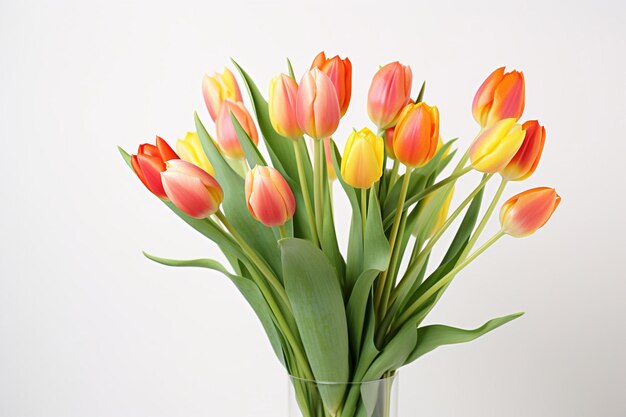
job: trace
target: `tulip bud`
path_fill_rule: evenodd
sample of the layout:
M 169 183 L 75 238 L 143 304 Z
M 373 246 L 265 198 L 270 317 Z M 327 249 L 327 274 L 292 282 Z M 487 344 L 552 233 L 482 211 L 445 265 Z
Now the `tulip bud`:
M 219 184 L 212 176 L 202 169 L 191 163 L 183 160 L 172 160 L 167 162 L 167 169 L 161 173 L 161 177 L 164 189 L 167 195 L 174 205 L 179 209 L 190 216 L 198 219 L 205 218 L 215 213 L 218 209 L 223 199 L 223 191 Z
M 234 102 L 227 99 L 223 103 L 216 121 L 216 134 L 219 147 L 222 154 L 230 158 L 236 159 L 240 159 L 244 157 L 244 152 L 239 141 L 231 116 L 231 112 L 255 145 L 258 144 L 258 134 L 253 120 L 250 114 L 241 102 Z
M 546 135 L 544 127 L 536 121 L 528 121 L 523 124 L 522 128 L 525 132 L 524 140 L 520 148 L 512 159 L 500 173 L 505 179 L 515 181 L 520 181 L 525 179 L 532 175 L 537 167 L 541 157 Z
M 357 132 L 353 130 L 347 141 L 341 163 L 341 174 L 344 181 L 353 187 L 358 188 L 370 188 L 382 175 L 384 152 L 384 142 L 382 138 L 376 135 L 368 128 L 364 128 Z
M 273 127 L 276 132 L 285 137 L 296 140 L 302 136 L 302 132 L 298 124 L 296 117 L 296 99 L 298 88 L 296 81 L 285 74 L 281 74 L 270 81 L 268 104 L 270 121 Z
M 516 119 L 510 118 L 499 121 L 485 130 L 478 136 L 470 147 L 470 158 L 472 166 L 477 170 L 486 173 L 495 173 L 504 169 L 519 150 L 524 140 L 525 132 L 520 125 L 515 123 Z
M 310 69 L 318 68 L 328 76 L 331 80 L 336 89 L 340 107 L 340 113 L 342 117 L 345 114 L 348 108 L 351 99 L 352 77 L 352 66 L 350 61 L 348 58 L 342 59 L 337 56 L 330 59 L 327 59 L 324 52 L 320 52 L 315 58 Z
M 212 175 L 215 175 L 214 170 L 201 144 L 199 136 L 196 132 L 187 132 L 187 133 L 184 139 L 179 139 L 176 143 L 176 148 L 177 152 L 180 156 L 180 159 L 190 162 Z
M 439 113 L 436 106 L 429 106 L 423 102 L 415 104 L 410 104 L 405 107 L 399 116 L 397 125 L 395 127 L 393 141 L 393 148 L 397 160 L 409 167 L 418 167 L 422 166 L 430 160 L 435 154 L 438 148 L 439 136 Z
M 505 73 L 504 66 L 495 70 L 483 83 L 478 90 L 473 101 L 473 115 L 475 119 L 483 128 L 488 127 L 501 120 L 509 118 L 513 118 L 517 121 L 521 116 L 524 110 L 525 104 L 525 85 L 523 73 L 516 71 Z
M 451 203 L 454 193 L 454 186 L 448 186 L 439 189 L 427 195 L 423 200 L 422 207 L 419 213 L 414 234 L 423 233 L 422 239 L 428 239 L 435 235 L 440 230 L 446 221 Z M 426 217 L 423 213 L 430 213 L 430 216 Z M 429 230 L 422 230 L 427 227 Z
M 287 182 L 277 170 L 271 167 L 257 165 L 255 168 L 248 172 L 245 181 L 245 191 L 248 210 L 254 218 L 269 227 L 276 226 L 280 226 L 293 217 L 296 206 L 295 198 Z
M 166 161 L 180 158 L 170 147 L 165 140 L 157 136 L 156 139 L 156 145 L 146 144 L 141 144 L 138 149 L 137 155 L 131 155 L 131 165 L 134 171 L 144 185 L 154 194 L 161 198 L 166 199 L 167 197 L 162 184 L 160 175 L 166 168 Z
M 561 198 L 553 188 L 543 187 L 540 187 L 528 190 L 514 196 L 504 203 L 501 209 L 500 218 L 503 232 L 514 237 L 523 237 L 531 235 L 545 224 L 550 218 L 560 203 Z
M 330 78 L 318 69 L 314 68 L 305 73 L 300 83 L 298 90 L 296 104 L 296 116 L 300 129 L 305 133 L 315 139 L 320 139 L 329 137 L 334 133 L 338 126 L 340 118 L 340 108 L 336 90 Z
M 368 94 L 368 114 L 373 123 L 380 129 L 384 129 L 388 127 L 393 126 L 403 108 L 409 103 L 412 83 L 412 73 L 409 66 L 405 66 L 397 62 L 392 62 L 380 68 L 373 78 Z
M 394 127 L 387 128 L 385 131 L 385 147 L 387 154 L 387 155 L 390 159 L 395 160 L 396 158 L 395 153 L 393 149 L 393 138 L 395 129 L 395 125 Z
M 225 68 L 223 74 L 216 73 L 212 76 L 205 75 L 203 79 L 202 86 L 203 96 L 208 110 L 212 119 L 215 121 L 218 116 L 224 100 L 228 99 L 237 102 L 242 102 L 242 97 L 239 87 L 235 78 L 231 71 Z
M 333 163 L 331 151 L 331 138 L 324 138 L 324 148 L 327 168 L 328 181 L 333 181 L 337 178 Z

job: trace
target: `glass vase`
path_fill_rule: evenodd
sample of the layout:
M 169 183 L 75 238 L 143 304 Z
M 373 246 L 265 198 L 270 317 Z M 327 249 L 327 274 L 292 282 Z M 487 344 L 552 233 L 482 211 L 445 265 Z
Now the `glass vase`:
M 340 383 L 312 381 L 290 376 L 289 380 L 288 417 L 397 417 L 397 402 L 398 376 L 397 372 L 382 379 L 356 383 Z

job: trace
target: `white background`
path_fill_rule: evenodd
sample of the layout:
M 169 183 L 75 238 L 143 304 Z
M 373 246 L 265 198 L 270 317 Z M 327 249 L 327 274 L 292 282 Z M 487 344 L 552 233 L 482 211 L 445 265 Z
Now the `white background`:
M 0 0 L 0 138 L 2 142 L 0 231 L 0 417 L 93 416 L 285 416 L 286 378 L 250 309 L 226 279 L 211 271 L 167 269 L 142 258 L 141 249 L 172 258 L 221 257 L 213 246 L 183 224 L 146 191 L 117 154 L 118 143 L 130 151 L 159 133 L 172 143 L 193 127 L 193 110 L 209 123 L 200 90 L 202 74 L 222 69 L 234 56 L 266 92 L 267 80 L 285 68 L 285 56 L 290 56 L 300 74 L 319 50 L 350 56 L 354 67 L 353 103 L 336 137 L 341 149 L 349 129 L 366 125 L 365 94 L 377 66 L 396 59 L 413 66 L 416 88 L 427 79 L 426 101 L 440 107 L 443 138 L 460 137 L 459 145 L 466 148 L 477 129 L 470 110 L 473 94 L 487 74 L 501 64 L 524 70 L 527 82 L 527 118 L 539 118 L 549 133 L 542 163 L 531 180 L 511 185 L 505 195 L 538 185 L 556 186 L 564 201 L 547 227 L 527 240 L 506 239 L 466 269 L 428 321 L 471 327 L 495 316 L 526 310 L 524 317 L 471 344 L 440 349 L 402 371 L 401 416 L 454 417 L 534 416 L 617 417 L 626 415 L 625 316 L 626 278 L 622 267 L 626 253 L 624 178 L 626 95 L 624 50 L 626 13 L 620 2 L 484 2 L 328 3 L 195 1 L 91 2 L 66 0 L 45 2 Z M 457 187 L 460 193 L 474 186 L 479 174 L 472 174 Z M 341 201 L 339 218 L 346 223 L 348 207 Z

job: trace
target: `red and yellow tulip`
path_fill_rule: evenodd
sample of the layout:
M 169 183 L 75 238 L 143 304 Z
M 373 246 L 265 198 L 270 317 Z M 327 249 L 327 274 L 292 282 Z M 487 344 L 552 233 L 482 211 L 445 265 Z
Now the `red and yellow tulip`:
M 410 67 L 403 65 L 396 61 L 388 64 L 379 69 L 373 78 L 368 94 L 368 102 L 367 107 L 369 116 L 373 123 L 380 129 L 385 129 L 394 125 L 402 109 L 409 103 L 412 84 L 412 73 Z
M 247 206 L 249 211 L 254 218 L 268 227 L 281 226 L 287 221 L 293 217 L 296 206 L 295 198 L 288 184 L 281 174 L 275 168 L 257 165 L 255 168 L 248 172 L 245 181 L 245 191 Z
M 285 74 L 281 74 L 270 81 L 268 104 L 270 121 L 275 131 L 283 136 L 294 140 L 300 138 L 303 133 L 298 124 L 296 116 L 296 101 L 298 86 L 295 80 Z
M 382 176 L 384 153 L 384 142 L 382 138 L 376 135 L 368 128 L 364 128 L 359 131 L 353 131 L 347 141 L 343 155 L 341 165 L 341 174 L 344 181 L 351 186 L 355 188 L 369 188 Z
M 296 104 L 296 116 L 299 127 L 306 134 L 315 139 L 322 139 L 331 136 L 337 128 L 341 117 L 339 103 L 336 90 L 331 80 L 327 75 L 317 68 L 314 68 L 305 73 L 300 83 L 298 90 Z
M 560 203 L 561 197 L 556 193 L 555 189 L 546 187 L 540 187 L 528 190 L 514 196 L 504 203 L 501 209 L 500 218 L 503 232 L 514 237 L 524 237 L 532 234 L 544 225 L 550 218 Z
M 516 154 L 524 141 L 525 133 L 521 125 L 517 124 L 515 118 L 509 118 L 497 122 L 492 126 L 483 131 L 475 140 L 470 148 L 470 158 L 472 165 L 476 170 L 487 173 L 495 173 L 504 169 L 511 160 Z
M 199 136 L 196 132 L 187 132 L 184 139 L 179 139 L 176 143 L 176 150 L 181 159 L 194 164 L 210 174 L 215 175 L 214 170 L 201 144 Z
M 225 68 L 223 74 L 215 73 L 213 76 L 205 75 L 202 84 L 202 89 L 204 100 L 210 115 L 213 120 L 216 121 L 223 103 L 227 99 L 236 102 L 241 102 L 242 98 L 240 90 L 235 77 L 229 69 Z
M 235 159 L 240 159 L 244 157 L 244 153 L 235 130 L 231 114 L 237 119 L 243 129 L 254 143 L 258 145 L 258 133 L 253 119 L 250 114 L 241 102 L 236 102 L 226 99 L 222 106 L 216 124 L 216 140 L 223 155 Z
M 499 173 L 506 179 L 512 181 L 520 181 L 525 179 L 532 175 L 536 169 L 541 158 L 546 136 L 545 128 L 539 124 L 536 120 L 526 122 L 521 126 L 525 133 L 525 137 L 521 146 L 515 155 L 507 165 Z
M 408 104 L 402 111 L 398 119 L 398 123 L 395 127 L 393 138 L 393 149 L 397 160 L 407 166 L 412 167 L 420 167 L 429 161 L 435 154 L 438 148 L 439 138 L 439 113 L 436 106 L 430 106 L 423 102 L 415 104 Z
M 501 120 L 511 118 L 518 120 L 521 116 L 524 110 L 525 104 L 525 84 L 523 72 L 513 71 L 505 73 L 505 68 L 502 67 L 495 70 L 483 83 L 478 90 L 474 98 L 472 107 L 474 119 L 479 123 L 482 128 L 488 127 Z
M 139 146 L 137 154 L 131 156 L 131 165 L 134 171 L 141 181 L 152 193 L 161 198 L 166 199 L 167 197 L 161 181 L 161 172 L 165 171 L 167 161 L 180 158 L 164 140 L 158 136 L 156 138 L 156 146 L 146 143 Z
M 351 99 L 352 81 L 352 66 L 350 60 L 347 58 L 342 59 L 338 56 L 328 59 L 322 50 L 315 58 L 312 64 L 311 68 L 318 68 L 328 76 L 331 80 L 336 89 L 339 103 L 341 117 L 345 114 L 348 108 Z

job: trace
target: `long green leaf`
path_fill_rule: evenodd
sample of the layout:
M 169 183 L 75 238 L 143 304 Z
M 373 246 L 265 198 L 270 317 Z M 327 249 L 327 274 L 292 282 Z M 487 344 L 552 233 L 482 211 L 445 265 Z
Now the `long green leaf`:
M 403 326 L 393 339 L 385 346 L 379 355 L 369 368 L 362 380 L 373 380 L 380 379 L 385 372 L 397 369 L 402 366 L 415 348 L 418 337 L 415 327 L 415 323 L 409 322 Z

